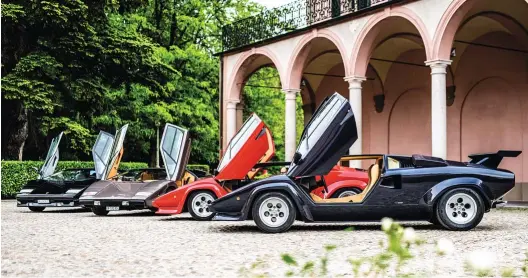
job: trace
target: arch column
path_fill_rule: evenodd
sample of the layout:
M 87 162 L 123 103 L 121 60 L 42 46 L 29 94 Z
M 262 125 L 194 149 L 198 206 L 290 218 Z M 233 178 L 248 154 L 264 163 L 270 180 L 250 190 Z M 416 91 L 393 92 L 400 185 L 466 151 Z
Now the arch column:
M 432 150 L 432 156 L 439 157 L 445 159 L 447 158 L 447 123 L 446 100 L 446 76 L 447 72 L 446 70 L 447 66 L 451 64 L 452 61 L 448 60 L 433 60 L 431 61 L 426 61 L 426 65 L 431 66 L 431 128 Z
M 357 131 L 358 140 L 353 144 L 349 150 L 349 155 L 357 155 L 362 154 L 362 139 L 363 135 L 362 130 L 362 85 L 361 87 L 362 82 L 366 80 L 366 78 L 361 76 L 349 76 L 344 78 L 345 81 L 349 83 L 349 101 L 355 118 Z M 350 167 L 361 168 L 361 161 L 351 161 Z
M 281 90 L 285 93 L 285 161 L 291 161 L 294 155 L 296 148 L 296 99 L 297 95 L 302 90 L 298 89 L 285 89 Z
M 228 100 L 226 104 L 226 138 L 227 144 L 232 139 L 236 132 L 237 120 L 237 104 L 240 102 L 237 100 Z

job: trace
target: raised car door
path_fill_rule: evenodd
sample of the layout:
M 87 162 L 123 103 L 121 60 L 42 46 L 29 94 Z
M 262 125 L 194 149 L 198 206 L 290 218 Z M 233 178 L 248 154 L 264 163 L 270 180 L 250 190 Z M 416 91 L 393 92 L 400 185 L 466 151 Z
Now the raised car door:
M 44 163 L 39 172 L 38 179 L 41 179 L 49 176 L 55 172 L 56 167 L 59 160 L 59 154 L 58 147 L 63 134 L 63 132 L 61 132 L 57 137 L 53 138 L 45 160 Z
M 101 180 L 105 173 L 108 166 L 110 154 L 111 154 L 112 147 L 114 143 L 114 137 L 113 135 L 103 131 L 100 132 L 92 149 L 93 160 L 94 160 L 96 178 Z
M 123 152 L 123 144 L 126 133 L 128 128 L 128 123 L 119 129 L 116 133 L 115 138 L 107 165 L 108 165 L 102 179 L 108 179 L 114 177 L 117 173 L 118 168 Z
M 216 180 L 225 180 L 244 179 L 255 165 L 260 162 L 265 162 L 273 156 L 275 151 L 274 145 L 268 128 L 260 118 L 256 114 L 252 114 L 245 122 L 229 143 L 216 171 Z
M 167 179 L 173 181 L 180 180 L 184 173 L 188 161 L 190 150 L 190 140 L 188 130 L 172 124 L 166 124 L 161 141 L 161 147 L 160 151 L 163 160 L 167 175 Z
M 354 114 L 351 108 L 349 101 L 338 93 L 334 93 L 333 95 L 325 99 L 316 111 L 303 131 L 297 150 L 293 158 L 289 169 L 287 175 L 291 177 L 315 176 L 327 174 L 332 168 L 348 150 L 357 139 L 357 129 Z

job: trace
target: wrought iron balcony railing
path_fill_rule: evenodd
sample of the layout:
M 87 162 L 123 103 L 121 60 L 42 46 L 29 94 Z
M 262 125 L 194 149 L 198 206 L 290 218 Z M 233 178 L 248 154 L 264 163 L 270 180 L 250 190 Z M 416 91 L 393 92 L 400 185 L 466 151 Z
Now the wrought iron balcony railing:
M 254 16 L 239 20 L 222 27 L 222 40 L 223 52 L 249 45 L 305 28 L 312 25 L 338 17 L 368 9 L 383 4 L 391 2 L 395 2 L 398 0 L 297 0 L 297 1 L 272 9 L 263 12 Z

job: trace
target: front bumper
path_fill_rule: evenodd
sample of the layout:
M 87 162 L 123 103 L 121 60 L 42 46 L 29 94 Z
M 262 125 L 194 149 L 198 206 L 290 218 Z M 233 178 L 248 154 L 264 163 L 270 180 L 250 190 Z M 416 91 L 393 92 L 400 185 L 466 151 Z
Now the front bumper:
M 17 203 L 17 207 L 30 207 L 28 206 L 37 207 L 76 207 L 80 206 L 79 199 L 73 194 L 17 194 L 16 197 Z
M 80 204 L 86 208 L 103 207 L 107 207 L 120 208 L 117 210 L 136 210 L 151 209 L 147 205 L 145 200 L 118 199 L 80 199 Z
M 183 213 L 180 211 L 175 207 L 162 207 L 157 209 L 156 214 L 165 215 L 173 215 Z

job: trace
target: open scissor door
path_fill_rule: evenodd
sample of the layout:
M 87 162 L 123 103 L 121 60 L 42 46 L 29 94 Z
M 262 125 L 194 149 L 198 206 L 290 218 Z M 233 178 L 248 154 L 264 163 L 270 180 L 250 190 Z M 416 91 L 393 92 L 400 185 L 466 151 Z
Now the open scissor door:
M 63 132 L 61 132 L 57 137 L 53 138 L 45 160 L 43 165 L 40 170 L 38 178 L 41 179 L 49 176 L 55 172 L 56 167 L 59 160 L 59 154 L 58 147 L 63 134 Z
M 248 178 L 251 170 L 258 162 L 263 162 L 268 160 L 274 155 L 275 149 L 268 127 L 264 123 L 256 114 L 252 114 L 242 126 L 229 143 L 217 169 L 216 180 L 231 180 Z
M 117 131 L 115 136 L 115 140 L 113 144 L 111 152 L 105 173 L 102 177 L 102 179 L 108 179 L 113 177 L 117 175 L 118 168 L 123 154 L 123 144 L 126 133 L 128 128 L 128 124 L 126 124 Z
M 185 171 L 185 168 L 187 164 L 190 151 L 190 141 L 188 133 L 188 130 L 185 129 L 172 124 L 166 124 L 161 141 L 161 149 L 160 149 L 167 175 L 167 179 L 173 181 L 180 180 Z
M 115 140 L 113 135 L 103 131 L 100 132 L 92 149 L 92 153 L 95 167 L 96 175 L 96 179 L 102 179 L 103 175 L 106 173 L 112 148 Z

